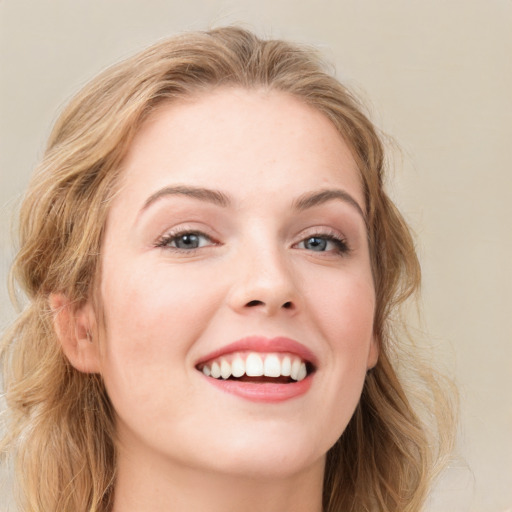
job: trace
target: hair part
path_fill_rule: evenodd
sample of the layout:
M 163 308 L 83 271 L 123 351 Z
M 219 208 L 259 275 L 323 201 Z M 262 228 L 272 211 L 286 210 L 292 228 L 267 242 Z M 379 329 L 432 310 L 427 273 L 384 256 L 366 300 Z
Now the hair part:
M 4 337 L 2 352 L 5 394 L 10 411 L 3 446 L 13 450 L 21 483 L 24 509 L 43 512 L 68 511 L 108 512 L 111 508 L 114 489 L 116 459 L 114 415 L 100 375 L 77 372 L 64 357 L 53 326 L 53 315 L 49 305 L 50 293 L 64 293 L 77 307 L 93 296 L 99 273 L 103 232 L 110 203 L 118 187 L 124 157 L 141 124 L 158 106 L 220 87 L 263 88 L 292 94 L 328 117 L 350 148 L 358 166 L 365 195 L 369 243 L 376 296 L 374 331 L 380 346 L 379 362 L 367 377 L 360 403 L 345 432 L 328 453 L 324 486 L 324 508 L 326 512 L 370 511 L 417 512 L 425 498 L 438 455 L 427 428 L 417 415 L 393 365 L 392 315 L 400 305 L 420 288 L 420 268 L 408 226 L 383 190 L 384 150 L 379 135 L 355 97 L 327 72 L 314 51 L 278 40 L 261 40 L 250 32 L 233 26 L 205 32 L 189 33 L 165 40 L 102 73 L 76 95 L 55 124 L 42 162 L 33 179 L 20 212 L 20 248 L 11 275 L 27 295 L 31 303 Z M 431 375 L 423 379 L 430 394 L 424 393 L 422 405 L 437 418 L 438 435 L 450 426 L 440 417 L 448 410 Z

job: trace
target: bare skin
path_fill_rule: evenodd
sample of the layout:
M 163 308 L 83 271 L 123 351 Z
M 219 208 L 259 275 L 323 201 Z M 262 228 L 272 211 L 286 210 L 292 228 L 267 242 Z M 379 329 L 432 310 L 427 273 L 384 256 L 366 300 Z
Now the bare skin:
M 110 209 L 104 240 L 100 293 L 107 325 L 100 329 L 92 304 L 86 303 L 76 316 L 76 329 L 60 337 L 67 356 L 78 370 L 101 373 L 116 414 L 119 451 L 114 512 L 236 512 L 321 512 L 325 455 L 344 430 L 358 403 L 367 368 L 374 366 L 379 352 L 372 332 L 375 298 L 364 218 L 365 204 L 357 167 L 345 142 L 322 114 L 285 93 L 222 89 L 159 108 L 140 130 L 124 162 L 121 188 Z M 247 398 L 245 385 L 204 374 L 202 366 L 222 361 L 209 356 L 249 337 L 254 341 L 242 354 L 243 358 L 253 351 L 264 360 L 270 355 L 300 359 L 309 370 L 303 382 L 269 386 L 262 399 Z M 93 343 L 86 339 L 85 332 L 93 332 Z

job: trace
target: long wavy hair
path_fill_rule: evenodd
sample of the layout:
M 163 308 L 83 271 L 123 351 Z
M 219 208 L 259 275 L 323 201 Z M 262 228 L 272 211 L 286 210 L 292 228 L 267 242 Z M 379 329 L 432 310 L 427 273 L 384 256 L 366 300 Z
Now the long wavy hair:
M 19 252 L 14 262 L 11 283 L 24 291 L 29 301 L 11 328 L 5 333 L 1 351 L 4 389 L 7 406 L 2 452 L 11 453 L 17 473 L 21 508 L 32 512 L 108 512 L 112 507 L 116 476 L 115 417 L 100 375 L 77 372 L 66 360 L 55 333 L 49 299 L 50 293 L 61 292 L 78 305 L 93 296 L 99 273 L 104 225 L 125 154 L 140 125 L 159 105 L 222 86 L 276 90 L 291 94 L 323 113 L 332 122 L 351 149 L 359 169 L 366 202 L 367 225 L 376 296 L 374 331 L 380 346 L 379 362 L 368 374 L 358 407 L 346 430 L 327 454 L 323 498 L 324 512 L 419 512 L 442 453 L 450 441 L 450 408 L 432 373 L 423 370 L 405 380 L 396 367 L 404 361 L 396 331 L 398 307 L 420 287 L 420 268 L 409 229 L 383 188 L 385 157 L 381 137 L 354 96 L 331 75 L 313 50 L 278 40 L 261 40 L 249 31 L 234 26 L 203 32 L 189 33 L 165 40 L 102 73 L 84 88 L 63 111 L 53 130 L 43 159 L 34 176 L 20 211 Z M 414 356 L 405 366 L 410 369 L 419 362 Z

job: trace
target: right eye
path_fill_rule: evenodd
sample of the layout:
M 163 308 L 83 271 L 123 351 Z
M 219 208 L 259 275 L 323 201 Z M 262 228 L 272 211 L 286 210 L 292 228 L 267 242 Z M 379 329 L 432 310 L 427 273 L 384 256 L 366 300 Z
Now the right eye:
M 213 245 L 215 243 L 208 236 L 203 233 L 190 231 L 185 231 L 177 233 L 168 233 L 161 238 L 157 244 L 157 247 L 168 248 L 183 251 L 192 251 L 209 245 Z

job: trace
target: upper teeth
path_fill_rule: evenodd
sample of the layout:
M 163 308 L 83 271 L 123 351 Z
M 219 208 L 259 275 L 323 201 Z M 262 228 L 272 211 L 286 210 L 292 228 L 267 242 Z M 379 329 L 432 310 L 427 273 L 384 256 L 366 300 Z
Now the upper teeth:
M 232 376 L 241 378 L 244 374 L 251 377 L 258 377 L 262 376 L 273 377 L 289 376 L 296 381 L 302 381 L 307 375 L 306 364 L 300 357 L 286 354 L 276 353 L 263 354 L 255 352 L 249 352 L 245 353 L 238 353 L 211 361 L 202 366 L 202 371 L 205 375 L 218 379 L 227 379 Z

